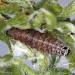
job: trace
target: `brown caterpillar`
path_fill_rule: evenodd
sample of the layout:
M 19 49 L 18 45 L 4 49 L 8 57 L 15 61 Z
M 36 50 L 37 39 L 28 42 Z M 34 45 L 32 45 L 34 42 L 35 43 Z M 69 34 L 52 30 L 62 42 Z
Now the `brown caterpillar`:
M 16 40 L 18 40 L 23 43 L 30 46 L 32 48 L 36 48 L 38 50 L 52 54 L 60 55 L 64 55 L 67 51 L 68 53 L 68 50 L 66 46 L 65 48 L 65 44 L 59 40 L 55 38 L 51 35 L 50 36 L 44 33 L 41 33 L 37 31 L 32 29 L 22 30 L 16 28 L 12 28 L 8 30 L 7 29 L 6 33 L 8 36 Z

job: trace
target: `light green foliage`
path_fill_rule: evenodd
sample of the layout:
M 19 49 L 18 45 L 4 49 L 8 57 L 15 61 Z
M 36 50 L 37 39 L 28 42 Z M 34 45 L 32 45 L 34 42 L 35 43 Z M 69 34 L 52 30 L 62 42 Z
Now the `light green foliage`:
M 6 67 L 0 67 L 0 75 L 11 75 L 10 69 L 12 68 Z
M 62 7 L 55 1 L 51 0 L 47 0 L 47 2 L 43 5 L 43 9 L 44 8 L 48 10 L 56 15 L 57 15 L 62 11 Z
M 42 0 L 34 6 L 34 9 L 37 9 L 44 8 L 53 13 L 56 15 L 57 15 L 62 11 L 62 7 L 57 3 L 57 0 Z
M 0 19 L 5 19 L 2 15 L 0 12 Z
M 25 73 L 22 68 L 18 65 L 14 64 L 12 64 L 11 67 L 11 75 L 25 75 Z
M 10 63 L 10 59 L 8 59 L 12 57 L 8 55 L 7 54 L 5 58 L 5 56 L 1 57 L 0 58 L 0 75 L 11 75 L 11 70 Z M 11 58 L 11 60 L 12 60 L 12 59 Z
M 14 59 L 13 63 L 14 61 L 14 63 L 18 63 L 19 67 L 20 65 L 26 73 L 28 75 L 38 75 L 39 74 L 38 71 L 36 71 L 27 66 L 23 60 L 18 59 Z
M 24 49 L 25 54 L 24 58 L 28 58 L 26 59 L 33 58 L 34 57 L 34 53 L 32 51 L 34 50 L 24 44 L 20 43 L 22 42 L 16 41 L 16 45 L 19 46 L 23 51 Z
M 47 11 L 48 10 L 43 9 L 39 10 L 44 14 L 46 22 L 46 26 L 45 24 L 43 28 L 47 30 L 45 31 L 52 31 L 56 26 L 57 22 L 56 18 L 52 13 Z
M 36 28 L 36 27 L 41 27 L 42 24 L 44 22 L 44 15 L 41 12 L 38 12 L 38 14 L 35 15 L 33 15 L 34 13 L 32 14 L 33 15 L 33 17 L 30 22 L 33 28 Z M 35 12 L 36 13 L 36 12 Z
M 75 53 L 71 51 L 70 52 L 70 53 L 67 58 L 70 64 L 70 68 L 73 69 L 75 69 Z
M 3 62 L 7 62 L 11 60 L 12 60 L 13 55 L 9 54 L 7 55 L 6 55 L 0 58 L 1 60 L 2 58 Z
M 44 74 L 42 75 L 73 75 L 69 70 L 64 68 L 65 69 L 61 68 L 52 68 L 52 69 L 48 71 Z
M 46 56 L 46 54 L 44 54 L 39 51 L 36 52 L 36 57 L 37 59 L 35 59 L 35 55 L 33 51 L 35 51 L 31 48 L 26 47 L 28 46 L 21 44 L 23 43 L 18 42 L 16 42 L 20 44 L 19 45 L 21 49 L 26 49 L 24 50 L 25 54 L 22 58 L 25 59 L 32 59 L 30 60 L 34 63 L 32 64 L 37 63 L 38 63 L 39 69 L 40 69 L 39 72 L 43 73 L 43 70 L 46 71 L 49 65 L 50 61 L 49 62 Z M 36 62 L 34 61 L 36 60 Z
M 56 60 L 57 56 L 53 54 L 52 56 L 51 54 L 50 63 L 50 67 L 56 66 L 55 65 L 56 62 L 57 58 Z
M 41 1 L 37 3 L 34 5 L 34 9 L 37 10 L 41 8 L 41 6 L 42 8 L 45 3 L 46 2 L 49 0 L 41 0 Z
M 38 51 L 36 55 L 37 57 L 37 62 L 41 73 L 43 73 L 44 70 L 44 73 L 47 69 L 49 65 L 50 61 L 48 62 L 46 55 L 39 52 Z
M 27 17 L 24 13 L 20 13 L 20 14 L 13 18 L 7 21 L 7 25 L 13 26 L 13 25 L 25 23 L 27 21 Z
M 74 61 L 75 55 L 75 26 L 71 23 L 66 21 L 65 19 L 70 17 L 75 14 L 75 0 L 74 0 L 67 6 L 63 8 L 57 3 L 57 0 L 42 0 L 39 2 L 34 5 L 36 6 L 32 6 L 32 5 L 29 0 L 4 0 L 0 1 L 0 40 L 5 42 L 12 51 L 11 46 L 10 44 L 14 44 L 11 42 L 15 42 L 12 40 L 8 38 L 10 37 L 7 37 L 4 30 L 6 26 L 15 27 L 21 29 L 29 29 L 33 28 L 34 29 L 38 27 L 39 28 L 43 29 L 49 33 L 49 34 L 52 33 L 57 39 L 61 39 L 65 44 L 66 47 L 67 45 L 70 49 L 70 53 L 66 56 L 70 64 L 70 69 L 75 69 L 75 59 Z M 56 68 L 55 64 L 59 62 L 60 56 L 57 57 L 56 55 L 50 55 L 50 57 L 46 57 L 49 56 L 45 54 L 38 51 L 35 53 L 34 49 L 32 49 L 28 46 L 21 44 L 23 43 L 17 42 L 19 44 L 16 46 L 20 46 L 20 49 L 21 47 L 23 51 L 24 49 L 25 55 L 22 57 L 18 58 L 14 57 L 13 59 L 13 54 L 11 53 L 2 57 L 0 57 L 0 75 L 32 75 L 73 75 L 68 69 L 62 68 Z M 31 59 L 31 61 L 34 65 L 34 63 L 38 63 L 39 69 L 39 71 L 36 71 L 27 66 L 24 61 L 26 59 Z M 16 16 L 9 18 L 8 14 L 9 15 L 10 15 L 13 14 Z M 8 17 L 8 19 L 4 17 L 6 16 Z M 36 61 L 35 60 L 34 58 L 36 58 Z M 64 19 L 65 21 L 62 20 Z M 36 54 L 36 57 L 35 56 Z M 1 67 L 2 66 L 4 67 Z
M 38 27 L 46 30 L 47 31 L 52 31 L 55 27 L 57 23 L 56 17 L 54 16 L 55 15 L 50 12 L 42 8 L 41 10 L 40 8 L 40 10 L 36 12 L 36 10 L 32 15 L 31 13 L 31 17 L 33 14 L 33 16 L 30 21 L 32 28 L 34 28 Z M 34 14 L 35 13 L 37 14 Z
M 10 49 L 11 51 L 11 47 L 9 39 L 6 35 L 7 34 L 5 34 L 1 32 L 0 33 L 0 40 L 6 43 Z
M 6 65 L 2 67 L 1 65 L 0 68 L 0 75 L 25 75 L 25 73 L 22 68 L 18 65 L 11 63 L 13 64 L 9 63 L 11 65 L 8 66 Z
M 31 14 L 34 10 L 30 1 L 28 0 L 3 0 L 1 1 L 9 4 L 10 7 L 10 5 L 14 5 L 12 8 L 11 6 L 12 10 L 10 11 L 15 11 L 13 10 L 17 11 L 16 9 L 20 9 L 20 12 L 23 11 L 23 12 L 27 12 Z M 10 9 L 9 6 L 8 8 Z M 19 12 L 17 13 L 18 15 Z M 16 6 L 17 6 L 17 7 L 16 8 Z M 14 8 L 15 9 L 13 9 L 13 8 Z M 7 10 L 8 12 L 8 9 Z M 15 12 L 14 13 L 15 15 Z
M 28 23 L 28 16 L 27 16 L 23 13 L 18 14 L 16 17 L 15 17 L 11 19 L 6 22 L 7 24 L 7 25 L 18 28 L 23 29 L 28 29 L 32 26 Z
M 70 35 L 71 33 L 75 33 L 75 27 L 72 23 L 68 22 L 61 21 L 63 22 L 59 22 L 57 25 L 57 30 L 62 33 L 66 35 Z
M 1 31 L 6 27 L 6 23 L 5 23 L 4 19 L 0 18 L 0 31 Z
M 12 3 L 14 3 L 21 7 L 26 8 L 31 8 L 32 7 L 29 1 L 30 0 L 3 0 L 1 1 Z
M 75 13 L 75 0 L 73 0 L 70 4 L 63 8 L 62 12 L 57 16 L 63 18 L 68 18 L 74 15 Z
M 75 42 L 75 26 L 69 22 L 60 22 L 57 24 L 57 28 L 56 28 L 61 35 L 62 36 L 64 36 L 62 38 L 67 42 L 71 43 Z
M 14 4 L 6 4 L 4 5 L 0 5 L 0 13 L 3 13 L 6 14 L 4 13 L 9 14 L 16 14 L 20 12 L 20 8 Z

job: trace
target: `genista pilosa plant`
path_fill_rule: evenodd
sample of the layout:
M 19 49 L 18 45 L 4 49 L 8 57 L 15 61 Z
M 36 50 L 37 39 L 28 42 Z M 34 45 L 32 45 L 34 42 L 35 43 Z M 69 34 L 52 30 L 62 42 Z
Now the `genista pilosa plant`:
M 38 2 L 33 1 L 35 0 L 0 0 L 0 41 L 2 41 L 8 45 L 9 49 L 9 54 L 2 56 L 0 56 L 0 75 L 75 75 L 73 72 L 75 69 L 75 28 L 74 23 L 75 25 L 75 20 L 70 20 L 70 17 L 74 15 L 75 13 L 75 0 L 74 0 L 66 6 L 64 8 L 59 4 L 57 0 L 41 0 Z M 25 60 L 30 60 L 32 65 L 33 65 L 33 68 L 32 68 L 25 63 Z M 62 67 L 63 64 L 64 66 L 65 65 L 63 61 L 67 61 L 69 63 L 65 63 L 69 66 L 67 67 Z M 59 68 L 58 65 L 60 63 L 60 59 L 62 64 Z M 38 68 L 39 69 L 35 70 L 37 66 Z M 19 50 L 19 55 L 17 54 Z M 64 58 L 65 60 L 61 59 Z

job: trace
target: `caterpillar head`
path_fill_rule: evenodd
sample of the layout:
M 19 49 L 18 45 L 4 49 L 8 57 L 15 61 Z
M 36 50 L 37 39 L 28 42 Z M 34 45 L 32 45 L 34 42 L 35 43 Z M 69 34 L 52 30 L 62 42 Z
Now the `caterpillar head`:
M 63 46 L 64 55 L 66 56 L 70 53 L 70 49 L 66 46 L 64 48 Z M 62 52 L 62 54 L 63 54 L 63 53 Z

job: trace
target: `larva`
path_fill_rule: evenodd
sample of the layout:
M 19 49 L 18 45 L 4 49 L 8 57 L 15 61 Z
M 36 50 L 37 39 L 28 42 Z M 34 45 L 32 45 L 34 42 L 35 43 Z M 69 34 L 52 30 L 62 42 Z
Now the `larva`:
M 7 29 L 6 33 L 8 36 L 23 43 L 30 46 L 31 48 L 35 48 L 40 51 L 45 52 L 52 54 L 55 54 L 60 56 L 65 54 L 68 50 L 64 43 L 61 41 L 55 38 L 51 35 L 48 35 L 44 33 L 41 33 L 33 29 L 31 29 L 21 30 L 16 28 L 12 28 L 8 30 Z

